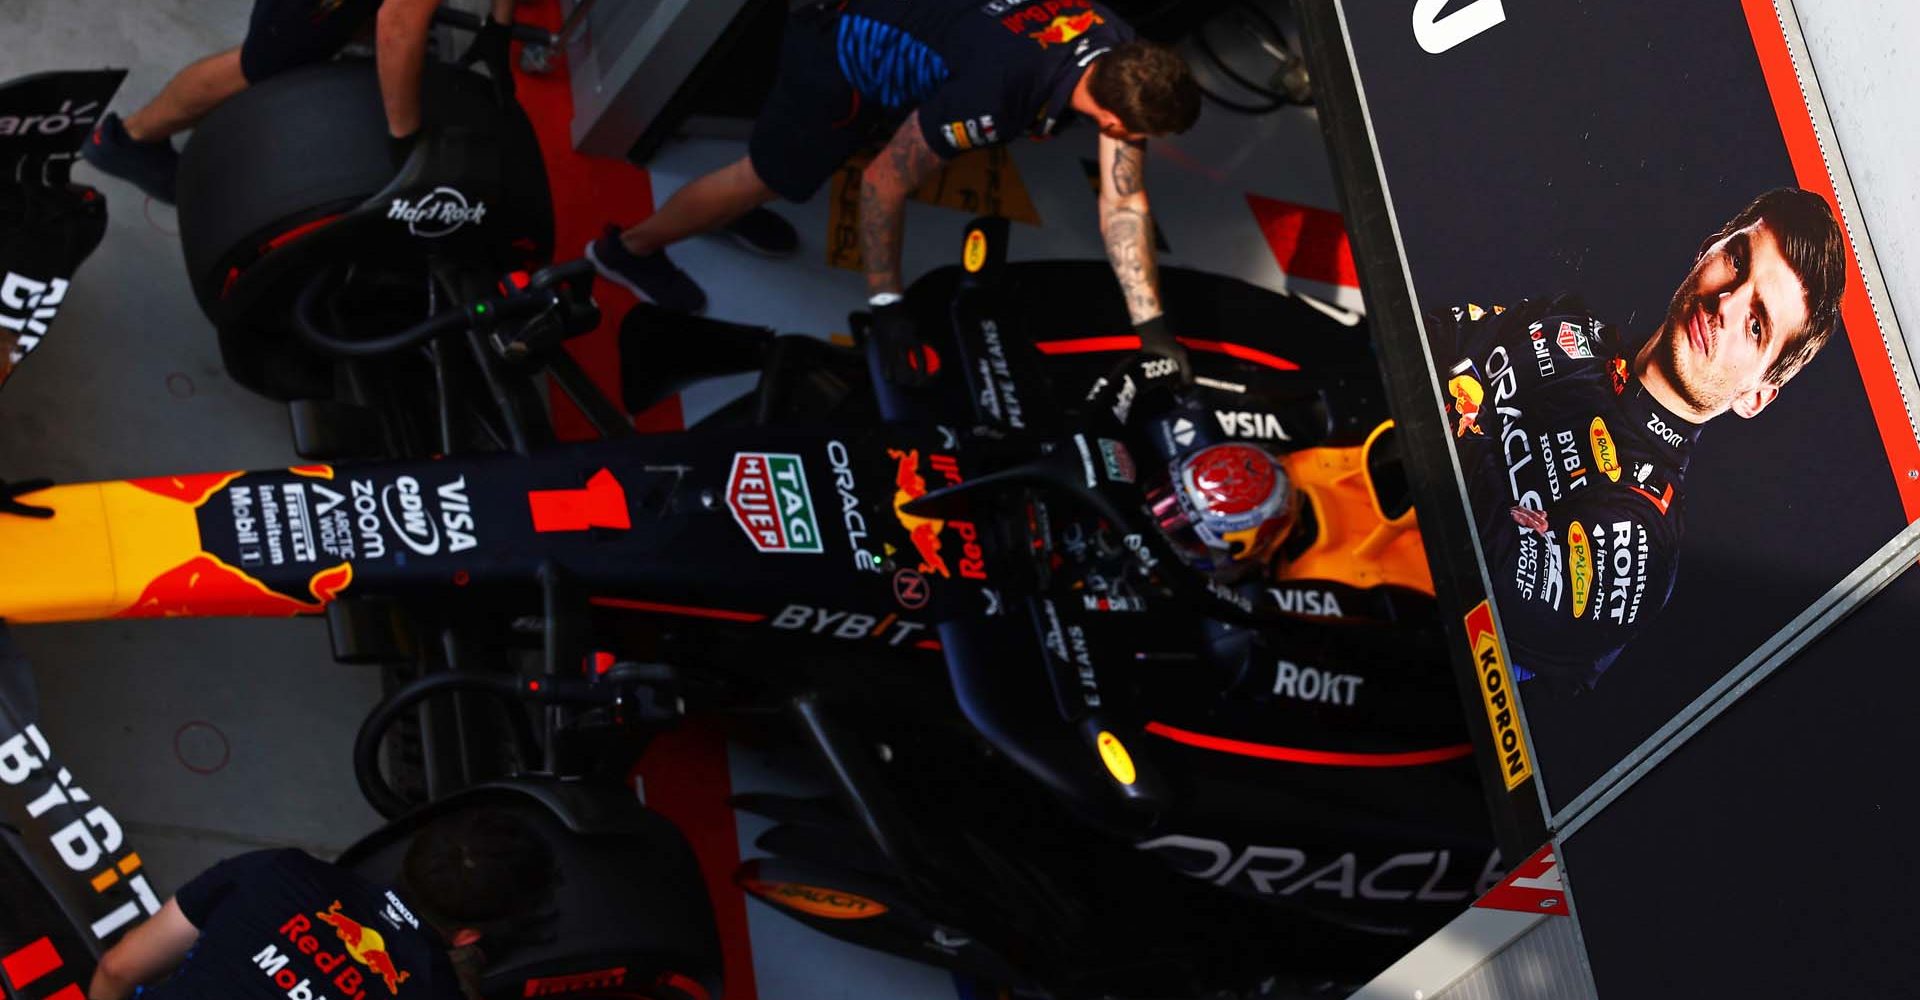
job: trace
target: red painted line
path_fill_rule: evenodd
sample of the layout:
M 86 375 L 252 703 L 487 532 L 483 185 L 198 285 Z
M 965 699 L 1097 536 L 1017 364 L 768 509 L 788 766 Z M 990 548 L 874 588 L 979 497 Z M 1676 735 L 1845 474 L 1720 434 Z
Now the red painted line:
M 1132 335 L 1122 335 L 1035 342 L 1034 347 L 1045 355 L 1056 355 L 1131 350 L 1140 348 L 1140 337 Z
M 63 965 L 63 961 L 48 937 L 43 937 L 0 959 L 0 967 L 14 990 L 24 990 L 32 983 Z
M 1427 750 L 1392 753 L 1360 753 L 1325 751 L 1246 742 L 1184 730 L 1158 722 L 1148 722 L 1146 731 L 1170 740 L 1194 747 L 1256 758 L 1320 766 L 1386 768 L 1422 766 L 1463 758 L 1472 754 L 1471 745 L 1463 743 Z
M 1853 240 L 1863 235 L 1849 232 L 1846 244 L 1849 280 L 1840 305 L 1844 331 L 1859 369 L 1874 417 L 1887 453 L 1894 482 L 1909 521 L 1920 520 L 1920 480 L 1908 479 L 1904 470 L 1920 468 L 1920 448 L 1907 421 L 1900 389 L 1864 285 L 1863 272 L 1853 250 Z M 1755 48 L 1799 187 L 1825 197 L 1844 230 L 1846 226 L 1773 0 L 1741 0 Z
M 591 605 L 610 608 L 705 618 L 716 620 L 755 623 L 765 620 L 767 616 L 763 614 L 611 597 L 592 597 L 588 600 Z
M 313 220 L 290 229 L 268 240 L 259 250 L 262 255 L 335 222 L 343 216 L 339 212 Z
M 1193 349 L 1224 354 L 1236 359 L 1262 365 L 1276 370 L 1289 371 L 1298 370 L 1300 366 L 1288 360 L 1267 352 L 1236 343 L 1212 341 L 1181 337 L 1177 338 L 1179 342 Z
M 1034 342 L 1034 346 L 1041 354 L 1049 356 L 1085 353 L 1110 352 L 1139 349 L 1141 342 L 1137 335 L 1116 335 Z M 1195 350 L 1222 354 L 1241 360 L 1284 371 L 1300 370 L 1298 364 L 1270 353 L 1235 343 L 1184 337 L 1178 337 L 1180 343 Z

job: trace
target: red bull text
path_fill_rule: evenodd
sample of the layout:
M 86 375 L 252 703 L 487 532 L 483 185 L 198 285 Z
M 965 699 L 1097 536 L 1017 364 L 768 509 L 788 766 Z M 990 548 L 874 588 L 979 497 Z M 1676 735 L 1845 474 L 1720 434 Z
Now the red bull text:
M 253 957 L 254 964 L 272 979 L 290 1000 L 366 1000 L 368 981 L 377 980 L 386 987 L 387 995 L 398 997 L 399 988 L 412 974 L 397 967 L 380 932 L 341 912 L 341 902 L 336 900 L 330 907 L 311 916 L 298 914 L 285 921 L 278 933 L 291 947 L 283 953 L 278 943 L 269 944 Z M 300 976 L 293 964 L 296 955 L 317 972 L 317 976 Z M 327 936 L 338 940 L 339 950 L 329 950 Z M 320 924 L 332 932 L 313 933 Z M 328 990 L 338 991 L 329 998 Z

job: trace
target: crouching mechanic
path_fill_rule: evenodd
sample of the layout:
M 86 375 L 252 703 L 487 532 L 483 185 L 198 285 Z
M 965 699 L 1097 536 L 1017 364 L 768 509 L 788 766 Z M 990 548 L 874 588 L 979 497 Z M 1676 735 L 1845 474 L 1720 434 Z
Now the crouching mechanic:
M 546 902 L 554 880 L 552 858 L 537 833 L 511 814 L 484 810 L 448 816 L 422 830 L 408 848 L 399 890 L 382 888 L 295 849 L 254 852 L 222 862 L 186 885 L 162 909 L 103 955 L 88 991 L 89 1000 L 124 1000 L 137 992 L 144 998 L 326 997 L 335 1000 L 364 1000 L 369 997 L 453 1000 L 475 992 L 483 931 L 505 932 Z
M 420 87 L 431 25 L 440 0 L 255 0 L 244 44 L 204 58 L 179 71 L 152 101 L 124 120 L 115 114 L 104 115 L 80 152 L 97 170 L 130 182 L 158 201 L 174 203 L 178 158 L 170 137 L 191 127 L 223 103 L 251 85 L 295 68 L 325 61 L 349 44 L 374 18 L 376 55 L 382 97 L 397 163 L 421 128 Z M 490 15 L 464 60 L 484 59 L 493 74 L 509 73 L 507 57 L 515 0 L 492 0 Z
M 901 251 L 904 207 L 909 195 L 951 158 L 965 151 L 1009 142 L 1023 134 L 1046 138 L 1083 116 L 1099 128 L 1099 225 L 1130 314 L 1149 349 L 1177 357 L 1181 351 L 1162 321 L 1151 217 L 1144 182 L 1145 139 L 1187 131 L 1199 115 L 1200 92 L 1182 58 L 1164 46 L 1136 40 L 1132 29 L 1108 8 L 1091 0 L 845 0 L 804 7 L 788 19 L 777 79 L 753 129 L 747 157 L 684 185 L 648 219 L 622 232 L 613 225 L 587 251 L 603 275 L 665 307 L 691 313 L 705 306 L 705 295 L 662 251 L 673 242 L 720 227 L 777 198 L 808 200 L 842 164 L 876 138 L 891 137 L 863 172 L 860 196 L 860 242 L 883 367 L 896 383 L 924 382 L 928 364 L 901 299 Z

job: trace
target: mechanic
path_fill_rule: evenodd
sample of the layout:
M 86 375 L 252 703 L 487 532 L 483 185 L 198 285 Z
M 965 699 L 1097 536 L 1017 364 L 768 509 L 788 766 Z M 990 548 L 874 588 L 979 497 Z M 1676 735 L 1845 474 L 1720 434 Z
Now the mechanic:
M 547 902 L 555 871 L 547 846 L 531 828 L 509 812 L 478 810 L 444 817 L 417 833 L 405 856 L 400 892 L 380 887 L 296 849 L 259 851 L 223 861 L 187 884 L 156 915 L 134 929 L 102 956 L 87 993 L 89 1000 L 124 1000 L 137 992 L 143 997 L 385 997 L 454 998 L 475 994 L 482 936 L 507 932 Z
M 1684 478 L 1703 423 L 1729 411 L 1746 420 L 1759 415 L 1827 342 L 1836 324 L 1846 278 L 1843 236 L 1825 199 L 1795 187 L 1764 192 L 1704 242 L 1657 330 L 1637 345 L 1570 296 L 1487 310 L 1475 306 L 1427 315 L 1428 333 L 1473 511 L 1518 681 L 1537 677 L 1558 695 L 1589 690 L 1627 642 L 1664 607 L 1673 588 L 1683 528 Z
M 1079 117 L 1091 118 L 1100 130 L 1100 228 L 1131 317 L 1150 349 L 1185 359 L 1162 319 L 1150 212 L 1143 177 L 1146 138 L 1187 131 L 1198 117 L 1200 93 L 1186 64 L 1169 48 L 1136 39 L 1130 26 L 1095 0 L 844 0 L 806 6 L 789 17 L 776 82 L 755 124 L 746 157 L 682 186 L 648 219 L 623 231 L 613 224 L 586 250 L 603 275 L 668 309 L 694 313 L 705 306 L 705 292 L 665 256 L 665 246 L 723 225 L 777 198 L 805 202 L 847 160 L 872 140 L 891 137 L 861 176 L 860 241 L 883 366 L 893 381 L 915 385 L 931 373 L 902 300 L 901 253 L 904 206 L 910 194 L 959 152 L 1010 142 L 1022 133 L 1048 138 Z
M 169 137 L 187 129 L 246 87 L 287 71 L 329 59 L 351 42 L 377 13 L 375 45 L 381 91 L 396 163 L 403 160 L 421 126 L 420 87 L 431 24 L 440 0 L 255 0 L 244 44 L 197 61 L 176 74 L 153 100 L 123 121 L 117 114 L 103 115 L 81 153 L 96 169 L 132 183 L 157 201 L 173 204 L 178 160 Z M 515 0 L 492 0 L 491 11 L 465 58 L 484 60 L 494 74 L 510 73 L 508 57 Z

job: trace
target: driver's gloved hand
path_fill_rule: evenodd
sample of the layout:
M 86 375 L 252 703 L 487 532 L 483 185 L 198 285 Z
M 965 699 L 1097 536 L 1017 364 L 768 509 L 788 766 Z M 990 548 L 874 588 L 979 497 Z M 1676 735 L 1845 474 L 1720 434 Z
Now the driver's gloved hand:
M 877 353 L 883 376 L 891 383 L 906 387 L 916 387 L 926 384 L 937 369 L 936 357 L 920 338 L 904 299 L 872 306 L 873 321 L 868 335 Z
M 50 508 L 26 504 L 19 501 L 19 497 L 46 489 L 54 485 L 50 479 L 37 479 L 14 483 L 10 483 L 0 479 L 0 514 L 6 514 L 37 519 L 47 519 L 54 517 L 54 511 Z
M 1177 392 L 1187 384 L 1183 368 L 1179 361 L 1160 353 L 1143 350 L 1128 357 L 1095 381 L 1086 394 L 1085 401 L 1098 418 L 1110 417 L 1117 426 L 1128 426 L 1142 418 L 1163 412 L 1177 403 Z
M 1162 314 L 1134 325 L 1134 332 L 1141 338 L 1141 348 L 1144 353 L 1156 354 L 1174 361 L 1179 386 L 1191 386 L 1193 379 L 1191 364 L 1186 349 L 1179 343 Z
M 467 68 L 477 61 L 484 63 L 495 84 L 508 97 L 513 96 L 515 87 L 510 56 L 512 37 L 511 25 L 496 21 L 489 14 L 460 60 L 459 67 Z

